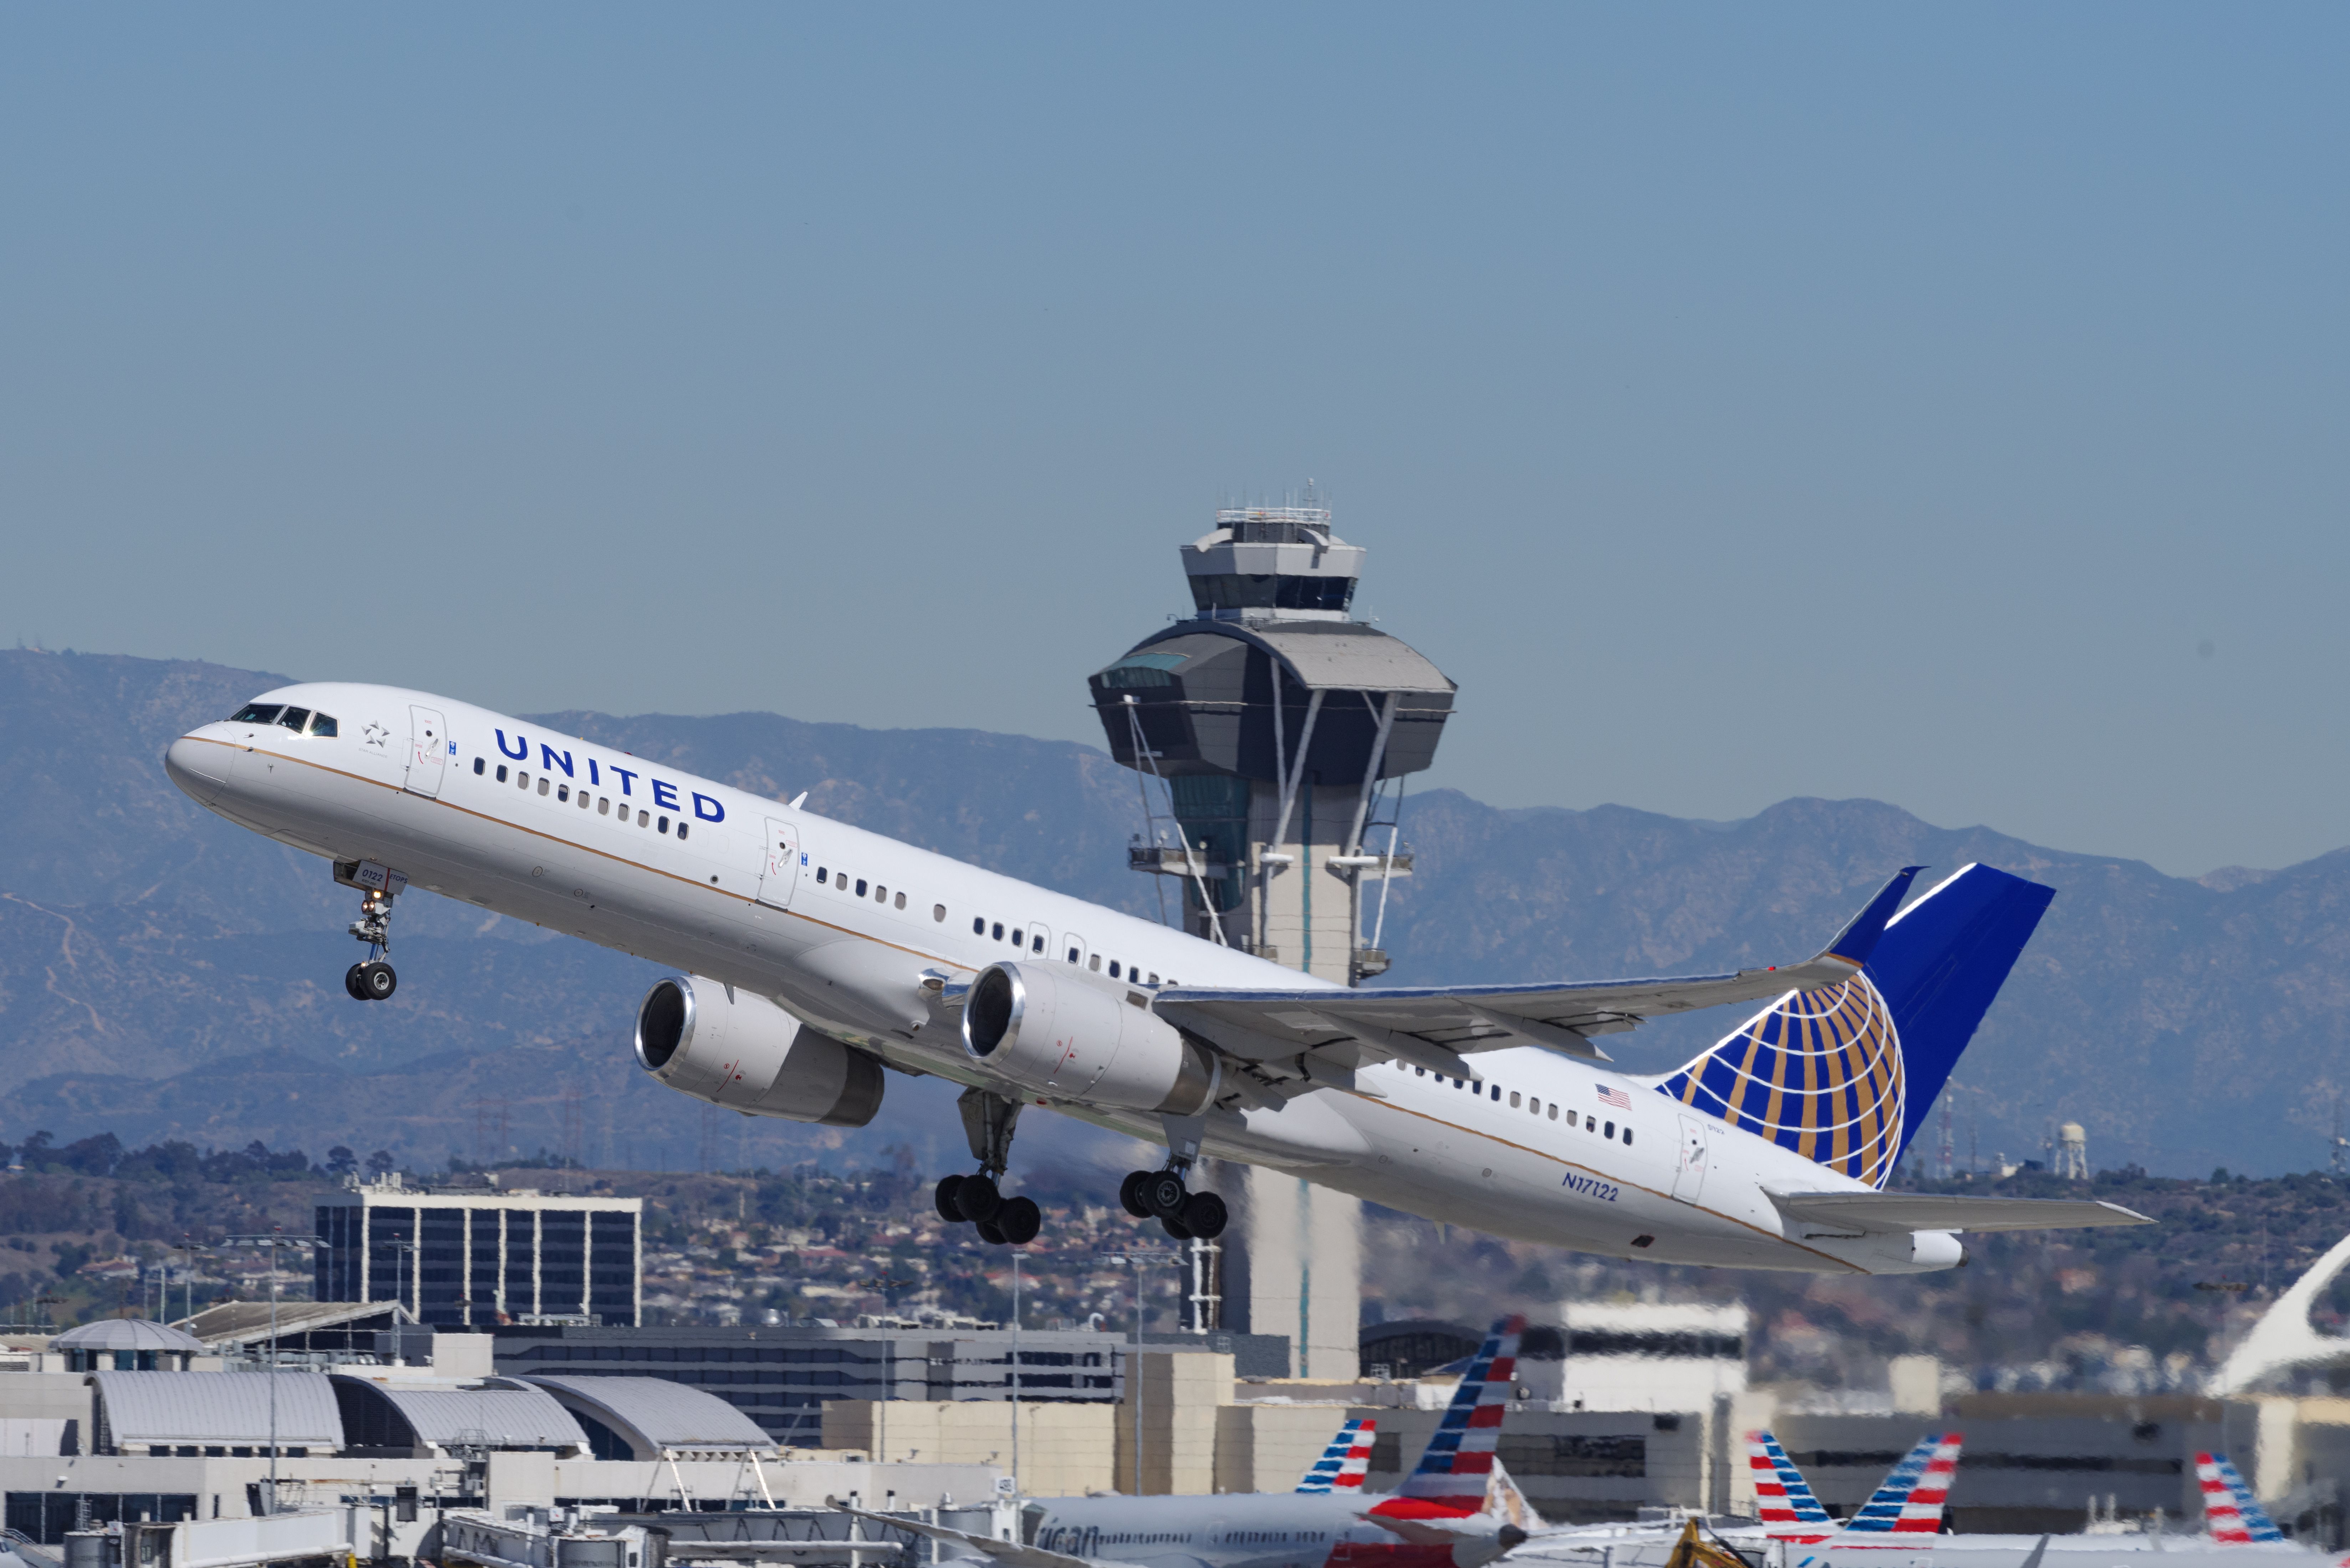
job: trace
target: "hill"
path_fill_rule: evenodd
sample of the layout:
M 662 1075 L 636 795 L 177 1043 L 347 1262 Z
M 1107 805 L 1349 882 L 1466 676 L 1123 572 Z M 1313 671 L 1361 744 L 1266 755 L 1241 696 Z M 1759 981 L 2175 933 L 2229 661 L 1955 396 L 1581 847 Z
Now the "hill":
M 761 1123 L 728 1127 L 644 1082 L 626 1058 L 626 1026 L 653 968 L 419 891 L 401 900 L 401 992 L 384 1007 L 356 1007 L 339 993 L 351 900 L 318 863 L 213 818 L 171 787 L 158 762 L 167 740 L 284 678 L 201 663 L 20 650 L 0 653 L 0 780 L 15 816 L 0 845 L 1 1138 L 114 1132 L 127 1143 L 382 1147 L 420 1166 L 546 1147 L 598 1166 L 679 1169 L 841 1158 L 879 1165 L 893 1143 L 932 1169 L 963 1158 L 943 1086 L 892 1080 L 889 1111 L 858 1134 Z M 1617 806 L 1504 811 L 1440 790 L 1411 798 L 1404 822 L 1420 872 L 1397 886 L 1388 916 L 1389 983 L 1606 976 L 1779 961 L 1811 951 L 1899 864 L 1950 869 L 1979 858 L 2052 883 L 2060 896 L 1960 1069 L 1951 1097 L 1957 1151 L 2035 1156 L 2052 1119 L 2083 1120 L 2096 1163 L 2168 1174 L 2306 1169 L 2324 1163 L 2350 1021 L 2350 853 L 2284 869 L 2176 879 L 2138 863 L 2068 854 L 1977 828 L 1942 829 L 1876 801 L 1791 800 L 1737 824 L 1686 821 Z M 1123 869 L 1122 844 L 1142 824 L 1134 779 L 1094 748 L 963 730 L 876 731 L 759 714 L 616 718 L 579 711 L 542 720 L 779 798 L 807 789 L 810 808 L 1083 896 L 1149 914 L 1156 889 Z M 1627 1067 L 1660 1069 L 1687 1057 L 1735 1019 L 1676 1019 L 1608 1043 Z M 1118 1166 L 1099 1137 L 1048 1119 L 1022 1135 L 1029 1168 Z

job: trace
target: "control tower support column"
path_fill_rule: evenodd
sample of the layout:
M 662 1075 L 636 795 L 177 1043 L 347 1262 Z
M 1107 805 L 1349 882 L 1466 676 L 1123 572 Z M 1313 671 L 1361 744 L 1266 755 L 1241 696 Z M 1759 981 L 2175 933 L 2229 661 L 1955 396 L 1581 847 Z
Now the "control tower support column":
M 1456 687 L 1408 644 L 1350 617 L 1366 551 L 1339 538 L 1308 491 L 1307 505 L 1220 510 L 1215 529 L 1180 551 L 1196 613 L 1149 636 L 1090 678 L 1093 701 L 1115 760 L 1166 783 L 1173 814 L 1129 850 L 1133 868 L 1179 880 L 1186 929 L 1340 983 L 1356 984 L 1388 967 L 1378 935 L 1382 879 L 1410 874 L 1410 856 L 1396 852 L 1393 809 L 1405 775 L 1429 767 L 1452 706 Z M 1248 1239 L 1247 1295 L 1252 1326 L 1295 1336 L 1301 1376 L 1352 1378 L 1359 1303 L 1359 1203 L 1343 1195 L 1260 1169 L 1251 1173 L 1243 1215 Z

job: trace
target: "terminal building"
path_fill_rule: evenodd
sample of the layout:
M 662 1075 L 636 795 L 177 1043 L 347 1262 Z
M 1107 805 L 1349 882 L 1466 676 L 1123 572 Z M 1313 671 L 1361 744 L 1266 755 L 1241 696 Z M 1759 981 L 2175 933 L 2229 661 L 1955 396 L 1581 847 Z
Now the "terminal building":
M 636 1325 L 640 1321 L 641 1199 L 512 1191 L 409 1189 L 396 1171 L 379 1183 L 358 1182 L 317 1206 L 314 1295 L 318 1302 L 393 1302 L 402 1305 L 414 1322 L 443 1329 L 485 1328 L 499 1324 L 574 1323 Z

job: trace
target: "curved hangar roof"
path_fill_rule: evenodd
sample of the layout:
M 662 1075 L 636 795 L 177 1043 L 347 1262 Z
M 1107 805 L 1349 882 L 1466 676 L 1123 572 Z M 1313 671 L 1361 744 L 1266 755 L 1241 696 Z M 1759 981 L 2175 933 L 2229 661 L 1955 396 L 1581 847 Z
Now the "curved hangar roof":
M 271 1428 L 269 1376 L 252 1372 L 100 1371 L 89 1376 L 97 1389 L 99 1449 L 119 1451 L 157 1447 L 267 1447 Z M 338 1451 L 343 1446 L 343 1426 L 328 1378 L 323 1374 L 281 1371 L 276 1375 L 276 1425 L 279 1447 Z
M 1358 781 L 1369 768 L 1382 706 L 1393 696 L 1396 717 L 1378 774 L 1387 778 L 1430 767 L 1458 688 L 1409 645 L 1372 627 L 1342 621 L 1270 624 L 1195 619 L 1177 623 L 1144 640 L 1088 680 L 1113 757 L 1123 766 L 1149 768 L 1135 753 L 1127 702 L 1131 697 L 1146 743 L 1156 753 L 1159 770 L 1169 776 L 1219 774 L 1274 781 L 1277 756 L 1273 726 L 1277 683 L 1284 728 L 1280 754 L 1292 763 L 1313 693 L 1323 694 L 1307 769 L 1325 782 Z
M 588 1438 L 568 1412 L 545 1391 L 497 1379 L 481 1387 L 419 1387 L 345 1374 L 333 1376 L 334 1393 L 351 1449 L 405 1450 L 416 1454 L 461 1449 L 588 1451 Z
M 611 1377 L 539 1375 L 522 1380 L 544 1389 L 575 1416 L 595 1438 L 598 1426 L 629 1450 L 625 1456 L 603 1451 L 611 1445 L 598 1442 L 598 1457 L 655 1460 L 671 1452 L 684 1458 L 695 1451 L 773 1452 L 775 1442 L 764 1429 L 732 1405 L 699 1388 L 657 1377 Z

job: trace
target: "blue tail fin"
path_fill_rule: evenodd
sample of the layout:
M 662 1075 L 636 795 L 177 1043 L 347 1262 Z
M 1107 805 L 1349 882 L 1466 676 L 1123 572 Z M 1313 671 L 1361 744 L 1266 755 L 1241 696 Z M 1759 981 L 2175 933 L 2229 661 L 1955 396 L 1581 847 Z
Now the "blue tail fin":
M 1847 930 L 1872 941 L 1858 976 L 1835 985 L 1789 994 L 1657 1085 L 1659 1092 L 1774 1141 L 1833 1169 L 1880 1189 L 1920 1126 L 2054 895 L 2053 889 L 1981 865 L 1969 865 L 1934 888 L 1872 933 L 1892 884 Z

